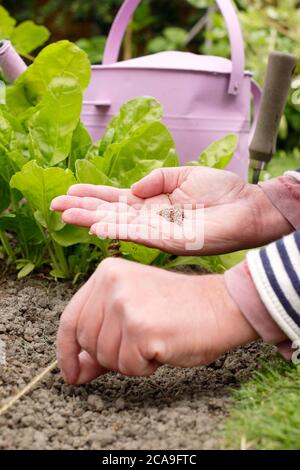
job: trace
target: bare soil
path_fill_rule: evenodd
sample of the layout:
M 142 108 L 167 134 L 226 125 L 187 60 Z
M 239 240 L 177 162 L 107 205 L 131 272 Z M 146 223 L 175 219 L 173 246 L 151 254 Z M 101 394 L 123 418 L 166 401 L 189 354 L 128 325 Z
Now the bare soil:
M 88 386 L 74 387 L 64 384 L 58 370 L 54 370 L 31 392 L 0 418 L 0 449 L 121 449 L 211 449 L 220 447 L 220 427 L 230 404 L 231 389 L 246 379 L 257 366 L 259 359 L 275 354 L 273 348 L 257 343 L 226 355 L 210 366 L 186 370 L 167 367 L 161 368 L 153 377 L 145 379 L 128 378 L 112 373 L 100 378 Z M 14 277 L 6 276 L 0 282 L 0 339 L 6 343 L 7 361 L 6 367 L 0 366 L 0 404 L 18 391 L 55 359 L 55 339 L 60 314 L 74 291 L 74 287 L 66 283 L 58 283 L 37 277 L 17 282 Z

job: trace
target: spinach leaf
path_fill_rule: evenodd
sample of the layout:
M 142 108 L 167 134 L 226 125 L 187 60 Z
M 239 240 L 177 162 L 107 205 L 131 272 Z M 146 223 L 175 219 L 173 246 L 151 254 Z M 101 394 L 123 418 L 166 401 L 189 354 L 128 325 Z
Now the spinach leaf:
M 78 122 L 77 126 L 74 131 L 72 137 L 71 148 L 70 153 L 68 159 L 68 168 L 75 172 L 75 165 L 76 161 L 82 159 L 86 158 L 93 145 L 92 140 L 88 132 L 85 128 L 81 122 Z
M 2 212 L 9 207 L 10 203 L 10 195 L 9 186 L 5 180 L 0 176 L 0 213 Z
M 50 38 L 50 31 L 44 26 L 38 25 L 31 21 L 24 21 L 16 26 L 16 20 L 12 18 L 6 9 L 0 5 L 0 40 L 9 39 L 19 54 L 26 56 L 33 51 L 44 44 Z
M 134 99 L 121 106 L 119 114 L 113 118 L 102 138 L 99 149 L 99 155 L 103 155 L 109 146 L 112 144 L 121 142 L 128 137 L 142 125 L 146 123 L 160 121 L 163 115 L 163 111 L 161 105 L 154 98 L 145 96 Z
M 208 272 L 211 273 L 216 272 L 220 272 L 220 273 L 224 272 L 224 267 L 220 256 L 180 256 L 169 262 L 164 266 L 167 270 L 175 267 L 184 266 L 198 266 L 203 268 L 204 272 Z
M 52 200 L 56 197 L 67 192 L 68 188 L 76 182 L 74 175 L 70 170 L 65 170 L 61 168 L 43 168 L 38 165 L 36 161 L 29 161 L 22 169 L 22 170 L 14 175 L 11 180 L 10 186 L 20 191 L 34 210 L 34 215 L 37 221 L 51 232 L 59 230 L 65 225 L 61 221 L 60 214 L 52 212 L 49 208 Z
M 76 161 L 75 168 L 76 166 L 76 176 L 79 183 L 86 184 L 93 184 L 98 185 L 113 186 L 113 182 L 99 169 L 96 163 L 98 157 L 96 157 L 90 161 L 81 159 Z
M 49 39 L 50 35 L 49 30 L 44 26 L 35 24 L 32 20 L 28 20 L 21 23 L 14 28 L 10 36 L 10 40 L 18 52 L 18 53 L 22 55 L 26 55 L 41 46 Z
M 71 151 L 73 133 L 77 127 L 79 122 L 82 104 L 82 93 L 81 88 L 77 80 L 70 76 L 54 78 L 49 84 L 47 91 L 40 102 L 36 107 L 34 113 L 28 121 L 28 130 L 33 154 L 38 163 L 44 166 L 54 166 L 63 161 L 67 158 Z
M 0 6 L 0 39 L 5 39 L 9 38 L 13 31 L 16 23 L 15 19 L 11 17 L 7 10 L 1 5 Z
M 129 242 L 125 242 L 121 241 L 120 244 L 120 251 L 125 258 L 141 263 L 149 265 L 153 263 L 155 259 L 159 256 L 161 250 L 146 247 L 144 246 Z
M 224 169 L 230 162 L 236 150 L 238 142 L 238 138 L 235 134 L 231 134 L 211 144 L 206 150 L 202 152 L 197 161 L 189 163 L 190 166 L 206 166 L 212 168 L 220 169 Z
M 7 88 L 7 105 L 12 113 L 16 115 L 25 112 L 30 108 L 36 106 L 48 90 L 51 81 L 60 77 L 65 79 L 70 78 L 77 80 L 83 90 L 86 88 L 90 80 L 91 70 L 89 60 L 85 52 L 73 44 L 68 41 L 59 41 L 43 49 L 37 57 L 32 65 L 17 79 L 13 87 Z
M 130 137 L 117 144 L 113 144 L 109 146 L 103 157 L 103 171 L 108 177 L 117 181 L 120 186 L 127 185 L 131 182 L 134 182 L 146 175 L 153 169 L 164 166 L 164 162 L 171 163 L 170 155 L 170 151 L 174 149 L 174 142 L 171 135 L 165 126 L 159 122 L 150 122 L 141 126 L 130 135 Z M 128 172 L 133 172 L 131 178 Z M 175 154 L 172 154 L 175 162 Z

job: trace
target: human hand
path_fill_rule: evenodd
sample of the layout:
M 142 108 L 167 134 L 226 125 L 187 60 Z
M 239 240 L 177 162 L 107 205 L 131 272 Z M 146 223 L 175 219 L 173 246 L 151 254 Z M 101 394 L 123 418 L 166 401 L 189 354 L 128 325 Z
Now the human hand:
M 65 379 L 68 383 L 77 384 L 86 383 L 109 371 L 116 371 L 129 376 L 150 376 L 160 365 L 165 364 L 182 367 L 190 367 L 208 364 L 230 349 L 257 339 L 257 335 L 229 295 L 225 286 L 223 276 L 218 275 L 202 276 L 190 276 L 166 271 L 114 258 L 104 260 L 88 281 L 75 295 L 66 308 L 61 318 L 57 342 L 57 357 Z
M 292 227 L 269 200 L 260 187 L 246 183 L 236 175 L 230 172 L 201 167 L 182 167 L 180 168 L 167 168 L 156 170 L 136 184 L 129 190 L 90 185 L 76 185 L 70 188 L 68 195 L 56 198 L 52 203 L 52 210 L 63 211 L 63 221 L 70 224 L 89 227 L 92 234 L 106 238 L 127 240 L 139 243 L 178 255 L 198 254 L 205 255 L 217 254 L 264 245 L 292 231 Z M 158 211 L 154 212 L 145 210 L 153 206 L 170 208 L 177 207 L 183 210 L 180 224 L 165 220 Z M 159 233 L 155 238 L 150 233 Z

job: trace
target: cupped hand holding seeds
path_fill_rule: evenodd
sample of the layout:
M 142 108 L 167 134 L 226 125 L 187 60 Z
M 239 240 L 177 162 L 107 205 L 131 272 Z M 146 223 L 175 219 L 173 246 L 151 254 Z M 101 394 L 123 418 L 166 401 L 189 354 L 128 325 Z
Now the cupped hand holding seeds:
M 228 292 L 222 275 L 200 276 L 192 276 L 175 273 L 115 258 L 108 258 L 102 262 L 96 271 L 81 289 L 74 296 L 61 317 L 57 342 L 57 356 L 64 378 L 68 383 L 77 384 L 86 383 L 111 370 L 130 376 L 150 376 L 160 365 L 165 364 L 182 367 L 190 367 L 209 364 L 226 351 L 257 339 L 257 335 L 240 311 Z
M 90 228 L 91 233 L 104 238 L 119 239 L 132 241 L 179 255 L 196 254 L 209 255 L 256 247 L 272 241 L 291 231 L 290 225 L 271 203 L 260 187 L 246 183 L 233 173 L 203 167 L 159 168 L 134 185 L 131 190 L 91 185 L 76 185 L 70 188 L 68 195 L 56 198 L 52 203 L 52 210 L 63 211 L 63 220 L 67 223 Z

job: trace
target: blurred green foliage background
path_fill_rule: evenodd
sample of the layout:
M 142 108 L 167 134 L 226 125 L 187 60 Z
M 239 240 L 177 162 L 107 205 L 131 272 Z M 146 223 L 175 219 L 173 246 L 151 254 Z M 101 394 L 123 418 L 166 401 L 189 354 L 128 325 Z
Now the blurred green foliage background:
M 223 19 L 217 9 L 214 0 L 143 0 L 127 32 L 123 48 L 123 58 L 127 59 L 135 56 L 167 50 L 189 50 L 197 53 L 217 55 L 228 57 L 230 53 L 229 43 Z M 31 19 L 48 28 L 51 34 L 49 41 L 67 38 L 74 41 L 87 52 L 92 63 L 101 63 L 106 37 L 115 15 L 123 0 L 17 0 L 5 0 L 0 2 L 18 22 Z M 248 68 L 252 71 L 259 83 L 263 84 L 264 76 L 269 53 L 274 50 L 289 52 L 300 57 L 300 0 L 235 0 L 244 34 Z M 279 174 L 291 164 L 300 166 L 300 107 L 292 97 L 300 87 L 300 67 L 298 67 L 291 95 L 281 127 L 278 145 L 278 159 L 270 166 L 272 174 Z

